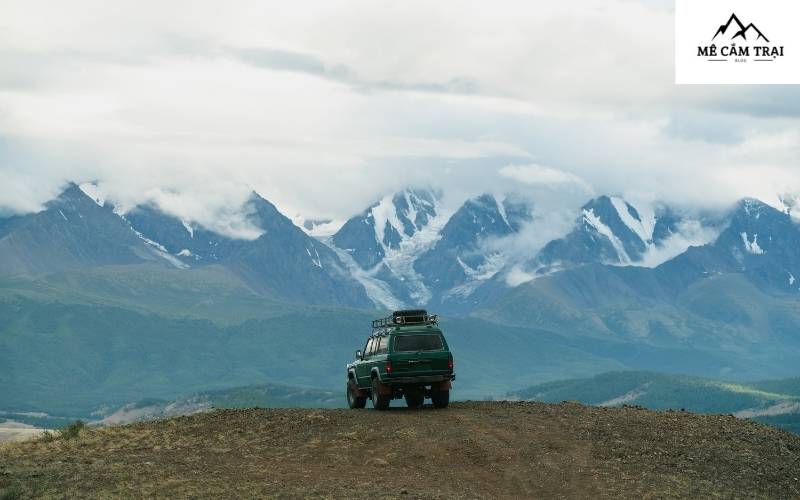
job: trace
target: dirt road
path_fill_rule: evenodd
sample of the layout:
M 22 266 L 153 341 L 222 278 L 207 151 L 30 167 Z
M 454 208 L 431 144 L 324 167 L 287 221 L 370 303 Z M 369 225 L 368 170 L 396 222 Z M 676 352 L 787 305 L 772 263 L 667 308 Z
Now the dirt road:
M 522 402 L 456 402 L 447 410 L 329 410 L 283 409 L 223 410 L 193 416 L 85 432 L 77 439 L 7 444 L 0 447 L 0 491 L 45 497 L 262 497 L 400 497 L 404 498 L 489 497 L 694 497 L 698 496 L 800 498 L 800 437 L 728 416 L 706 416 L 677 412 L 656 412 L 635 408 L 614 409 L 587 407 L 568 402 L 557 405 Z

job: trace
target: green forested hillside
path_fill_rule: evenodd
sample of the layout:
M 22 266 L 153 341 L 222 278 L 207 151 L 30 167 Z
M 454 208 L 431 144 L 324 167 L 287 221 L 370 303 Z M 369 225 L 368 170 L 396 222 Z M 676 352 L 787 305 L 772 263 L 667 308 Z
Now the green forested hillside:
M 656 271 L 644 268 L 603 266 L 596 265 L 568 270 L 538 279 L 512 290 L 476 313 L 487 320 L 512 325 L 535 325 L 539 328 L 560 333 L 598 354 L 616 352 L 615 356 L 625 356 L 626 351 L 659 352 L 646 362 L 636 365 L 637 355 L 625 362 L 628 367 L 712 377 L 752 380 L 795 376 L 800 365 L 800 295 L 769 292 L 761 289 L 740 274 L 715 274 L 699 280 L 684 288 L 673 285 L 682 278 L 668 266 Z M 669 357 L 668 352 L 682 349 L 685 355 Z
M 65 273 L 34 281 L 6 281 L 0 292 L 0 397 L 0 411 L 40 411 L 58 414 L 85 414 L 102 405 L 117 406 L 147 398 L 170 399 L 195 392 L 277 382 L 340 391 L 344 381 L 344 365 L 370 334 L 370 321 L 383 312 L 321 307 L 281 305 L 263 299 L 229 277 L 212 269 L 184 274 L 145 266 L 103 268 L 77 274 Z M 575 374 L 587 375 L 627 367 L 611 357 L 594 355 L 551 334 L 530 328 L 508 327 L 478 319 L 444 318 L 441 323 L 456 354 L 458 397 L 479 397 L 503 393 L 509 389 Z
M 33 279 L 4 279 L 0 288 L 0 411 L 39 411 L 61 415 L 85 415 L 102 406 L 115 407 L 149 398 L 169 400 L 197 392 L 276 383 L 341 392 L 344 366 L 369 335 L 370 320 L 386 312 L 281 304 L 260 296 L 224 269 L 215 267 L 186 271 L 148 265 L 98 267 Z M 734 380 L 775 378 L 791 372 L 791 356 L 773 352 L 743 350 L 743 346 L 758 344 L 734 329 L 729 339 L 721 339 L 719 330 L 710 335 L 719 344 L 689 336 L 679 341 L 656 326 L 667 317 L 653 307 L 650 321 L 641 317 L 642 305 L 627 310 L 623 298 L 609 299 L 606 310 L 571 308 L 563 305 L 569 286 L 544 283 L 535 296 L 523 290 L 529 309 L 512 297 L 508 303 L 519 311 L 483 310 L 480 317 L 443 316 L 441 323 L 456 357 L 455 398 L 496 397 L 517 389 L 544 382 L 590 376 L 609 371 L 650 369 Z M 620 395 L 614 384 L 583 396 L 595 404 Z M 645 325 L 648 334 L 636 337 L 631 325 Z M 590 400 L 587 396 L 600 394 L 606 399 Z M 698 391 L 688 391 L 684 396 L 694 398 Z M 692 398 L 679 406 L 691 408 Z M 765 385 L 763 391 L 776 392 Z

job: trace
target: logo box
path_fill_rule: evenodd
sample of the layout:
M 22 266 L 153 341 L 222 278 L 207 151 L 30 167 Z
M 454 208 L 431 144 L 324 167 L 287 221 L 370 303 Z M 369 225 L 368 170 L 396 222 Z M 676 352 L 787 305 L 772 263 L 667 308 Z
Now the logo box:
M 800 84 L 800 0 L 675 0 L 675 84 Z

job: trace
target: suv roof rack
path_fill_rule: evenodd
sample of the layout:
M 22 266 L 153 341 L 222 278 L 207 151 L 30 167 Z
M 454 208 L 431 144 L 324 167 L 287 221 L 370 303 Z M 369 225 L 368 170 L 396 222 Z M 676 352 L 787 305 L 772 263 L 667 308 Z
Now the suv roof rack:
M 389 317 L 377 319 L 372 321 L 372 330 L 380 328 L 399 325 L 436 325 L 438 322 L 438 315 L 429 315 L 426 310 L 401 310 L 393 312 Z

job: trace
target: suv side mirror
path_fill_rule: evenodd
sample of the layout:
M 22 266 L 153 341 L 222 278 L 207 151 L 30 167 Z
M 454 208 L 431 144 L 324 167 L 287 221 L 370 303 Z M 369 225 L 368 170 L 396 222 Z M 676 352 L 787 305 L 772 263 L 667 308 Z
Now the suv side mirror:
M 357 350 L 355 356 L 357 357 L 355 358 L 361 360 L 363 359 L 363 355 L 361 350 Z

